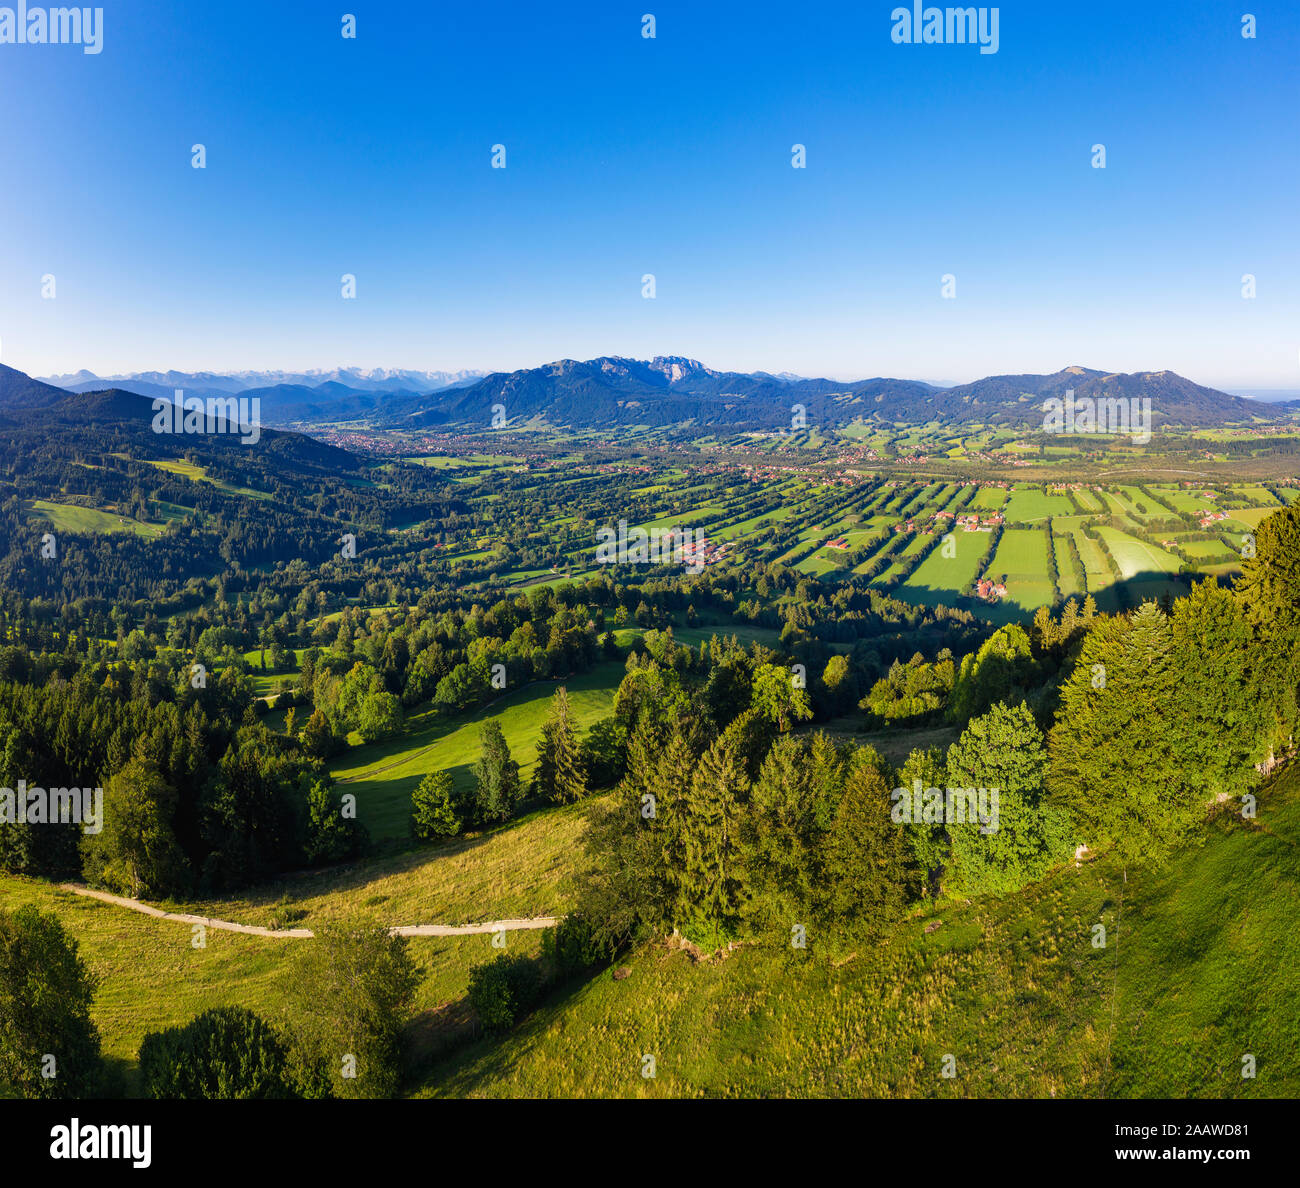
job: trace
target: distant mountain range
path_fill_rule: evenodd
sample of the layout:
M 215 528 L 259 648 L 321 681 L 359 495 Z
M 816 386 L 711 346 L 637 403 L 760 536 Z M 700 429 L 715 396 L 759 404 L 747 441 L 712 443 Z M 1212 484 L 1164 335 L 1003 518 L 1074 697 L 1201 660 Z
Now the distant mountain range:
M 1262 407 L 1256 402 L 1199 385 L 1170 371 L 1119 374 L 1073 366 L 1049 375 L 998 375 L 946 389 L 914 380 L 876 378 L 851 382 L 713 371 L 695 360 L 664 356 L 646 362 L 609 356 L 587 361 L 562 360 L 535 368 L 492 374 L 472 385 L 438 394 L 432 402 L 407 414 L 411 424 L 490 424 L 493 408 L 503 408 L 512 425 L 538 419 L 557 426 L 594 427 L 615 425 L 686 426 L 715 429 L 775 429 L 791 427 L 793 406 L 802 405 L 807 426 L 838 427 L 864 417 L 909 424 L 935 421 L 1042 426 L 1042 401 L 1073 390 L 1076 398 L 1151 398 L 1153 422 L 1202 427 L 1241 422 L 1290 410 L 1295 402 Z
M 1075 398 L 1150 398 L 1155 424 L 1209 427 L 1288 415 L 1300 409 L 1300 401 L 1263 402 L 1201 386 L 1171 371 L 1116 373 L 1071 366 L 1054 373 L 992 376 L 949 388 L 914 380 L 881 377 L 848 382 L 783 374 L 720 372 L 686 357 L 662 356 L 646 361 L 620 357 L 556 361 L 538 367 L 489 374 L 347 369 L 330 372 L 142 372 L 126 377 L 99 377 L 84 371 L 39 381 L 7 368 L 0 389 L 0 410 L 43 405 L 55 393 L 88 393 L 110 389 L 149 398 L 171 398 L 177 387 L 199 397 L 233 395 L 260 398 L 263 425 L 305 424 L 357 420 L 394 428 L 487 427 L 502 408 L 509 425 L 539 424 L 563 428 L 646 427 L 728 432 L 790 428 L 799 405 L 808 427 L 836 428 L 863 418 L 910 425 L 935 421 L 1040 427 L 1043 400 L 1074 390 Z
M 313 389 L 323 384 L 336 384 L 355 391 L 383 392 L 402 391 L 429 392 L 477 380 L 487 373 L 467 370 L 451 372 L 377 368 L 373 369 L 344 368 L 329 370 L 310 370 L 303 372 L 270 371 L 210 372 L 155 371 L 103 376 L 84 370 L 64 375 L 44 377 L 44 382 L 72 391 L 85 391 L 113 387 L 135 391 L 135 385 L 165 388 L 168 396 L 177 387 L 200 394 L 199 389 L 228 392 L 288 385 Z
M 377 368 L 373 369 L 347 368 L 301 372 L 269 371 L 212 372 L 150 371 L 103 377 L 86 370 L 45 378 L 44 382 L 71 392 L 84 393 L 112 388 L 151 398 L 171 399 L 177 389 L 202 398 L 235 394 L 260 397 L 263 422 L 269 424 L 347 420 L 374 415 L 381 405 L 394 404 L 476 382 L 486 373 L 475 371 L 442 372 Z

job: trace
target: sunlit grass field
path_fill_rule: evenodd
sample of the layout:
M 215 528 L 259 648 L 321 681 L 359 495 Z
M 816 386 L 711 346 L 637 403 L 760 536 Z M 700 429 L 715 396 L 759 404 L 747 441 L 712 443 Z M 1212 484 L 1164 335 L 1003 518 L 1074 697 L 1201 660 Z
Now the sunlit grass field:
M 582 861 L 581 839 L 596 798 L 575 805 L 543 807 L 502 825 L 410 851 L 320 871 L 295 874 L 231 897 L 191 899 L 164 904 L 167 909 L 259 926 L 312 928 L 323 922 L 340 919 L 361 908 L 376 913 L 389 925 L 478 923 L 485 920 L 561 915 L 571 909 L 573 882 Z
M 472 767 L 481 753 L 480 731 L 483 720 L 496 717 L 526 784 L 536 759 L 535 747 L 555 690 L 565 684 L 576 725 L 583 730 L 611 711 L 614 693 L 625 672 L 621 662 L 603 661 L 586 672 L 562 681 L 538 681 L 509 693 L 476 713 L 448 720 L 428 715 L 425 722 L 395 739 L 355 748 L 335 760 L 333 774 L 342 791 L 357 795 L 358 817 L 376 840 L 398 840 L 407 838 L 411 792 L 428 772 L 449 770 L 455 785 L 463 791 L 473 787 Z
M 162 533 L 164 525 L 144 522 L 113 512 L 42 500 L 34 500 L 29 508 L 28 517 L 33 523 L 49 521 L 57 532 L 82 533 L 132 533 L 145 537 L 156 537 Z

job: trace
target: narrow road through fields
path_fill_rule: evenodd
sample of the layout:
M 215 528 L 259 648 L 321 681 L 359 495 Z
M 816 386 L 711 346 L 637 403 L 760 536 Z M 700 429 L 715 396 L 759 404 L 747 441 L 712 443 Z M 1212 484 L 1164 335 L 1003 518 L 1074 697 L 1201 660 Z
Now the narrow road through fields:
M 115 906 L 124 908 L 156 918 L 194 925 L 199 924 L 211 929 L 278 939 L 305 939 L 314 937 L 314 933 L 307 929 L 276 930 L 189 914 L 168 912 L 139 901 L 75 884 L 62 884 L 65 890 Z M 491 921 L 458 925 L 425 924 L 393 926 L 388 929 L 391 934 L 400 936 L 423 937 L 489 934 L 501 931 L 540 929 L 552 927 L 560 922 L 561 917 L 537 917 Z

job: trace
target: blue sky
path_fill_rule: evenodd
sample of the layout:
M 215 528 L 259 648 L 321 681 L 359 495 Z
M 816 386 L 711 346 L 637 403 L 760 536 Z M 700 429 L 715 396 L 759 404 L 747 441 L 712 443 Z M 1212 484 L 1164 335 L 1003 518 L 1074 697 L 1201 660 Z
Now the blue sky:
M 0 359 L 27 372 L 364 366 L 508 369 L 568 356 L 686 354 L 716 367 L 852 377 L 894 375 L 949 381 L 1077 364 L 1115 370 L 1172 369 L 1215 386 L 1300 387 L 1300 7 L 1291 0 L 1001 3 L 997 54 L 968 45 L 896 45 L 891 39 L 893 3 L 684 2 L 227 4 L 105 0 L 103 52 L 86 56 L 79 47 L 0 44 Z M 341 38 L 341 13 L 357 15 L 357 39 Z M 1241 38 L 1242 11 L 1256 14 L 1258 37 Z M 357 299 L 340 298 L 342 274 L 357 276 Z M 791 169 L 792 144 L 806 145 L 807 169 Z M 192 144 L 206 145 L 207 169 L 191 168 Z M 491 169 L 491 147 L 506 145 L 507 168 Z M 1106 144 L 1107 168 L 1091 168 L 1093 144 Z M 655 13 L 657 38 L 641 37 L 643 13 Z M 1257 298 L 1241 298 L 1244 273 L 1257 277 Z M 641 297 L 643 273 L 656 276 L 656 299 Z M 940 297 L 943 275 L 956 276 L 956 299 Z M 56 298 L 41 298 L 44 275 L 55 276 Z

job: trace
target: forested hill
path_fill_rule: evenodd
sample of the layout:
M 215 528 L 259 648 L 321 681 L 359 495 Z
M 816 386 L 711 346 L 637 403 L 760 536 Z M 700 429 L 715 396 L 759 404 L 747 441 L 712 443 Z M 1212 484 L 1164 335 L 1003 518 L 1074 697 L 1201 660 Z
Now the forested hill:
M 67 398 L 69 394 L 67 391 L 35 379 L 15 369 L 0 363 L 0 411 L 7 413 L 11 410 L 26 408 L 46 408 Z
M 382 540 L 393 526 L 453 516 L 465 509 L 458 492 L 438 472 L 411 465 L 378 481 L 369 459 L 301 434 L 262 428 L 253 449 L 238 432 L 154 433 L 152 401 L 121 389 L 72 395 L 5 368 L 0 385 L 0 584 L 28 596 L 63 602 L 86 598 L 165 601 L 194 581 L 292 563 L 316 567 L 338 556 L 344 534 L 353 533 L 359 548 Z M 46 532 L 58 542 L 57 564 L 41 564 L 39 549 Z
M 242 434 L 236 426 L 200 435 L 154 433 L 153 427 L 154 399 L 121 389 L 111 388 L 75 394 L 46 384 L 12 368 L 0 365 L 0 414 L 12 430 L 22 434 L 33 448 L 80 442 L 78 430 L 92 431 L 99 442 L 104 433 L 135 441 L 148 451 L 159 451 L 166 456 L 203 448 L 220 452 L 239 447 Z M 354 471 L 360 466 L 357 458 L 346 450 L 331 446 L 299 433 L 260 428 L 258 448 L 280 461 L 335 471 Z

